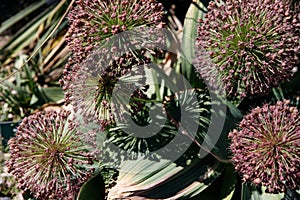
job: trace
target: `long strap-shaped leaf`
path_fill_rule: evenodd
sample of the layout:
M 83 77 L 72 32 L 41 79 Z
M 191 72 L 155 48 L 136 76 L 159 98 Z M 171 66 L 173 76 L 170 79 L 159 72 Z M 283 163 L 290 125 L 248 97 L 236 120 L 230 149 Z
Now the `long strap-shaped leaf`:
M 120 199 L 120 198 L 137 199 L 188 199 L 198 194 L 209 186 L 220 174 L 224 165 L 215 160 L 210 154 L 202 159 L 196 159 L 189 165 L 185 167 L 179 166 L 167 160 L 161 160 L 157 163 L 145 160 L 126 163 L 122 166 L 117 183 L 109 192 L 108 199 Z
M 46 3 L 46 1 L 38 1 L 40 2 L 36 2 L 30 5 L 23 10 L 18 13 L 12 17 L 3 22 L 0 27 L 0 33 L 2 33 L 6 30 L 11 27 L 19 21 L 38 9 Z
M 182 73 L 187 79 L 193 87 L 198 86 L 199 88 L 199 79 L 197 79 L 197 76 L 193 68 L 192 61 L 193 61 L 195 48 L 194 47 L 197 35 L 197 31 L 198 21 L 199 19 L 203 19 L 207 10 L 206 8 L 208 0 L 193 0 L 187 12 L 184 23 L 184 26 L 182 42 L 182 50 L 183 54 L 181 57 L 182 69 Z

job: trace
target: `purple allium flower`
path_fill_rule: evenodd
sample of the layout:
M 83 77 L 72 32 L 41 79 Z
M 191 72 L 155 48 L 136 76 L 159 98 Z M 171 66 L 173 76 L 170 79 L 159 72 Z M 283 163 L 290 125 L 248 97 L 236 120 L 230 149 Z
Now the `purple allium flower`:
M 116 86 L 124 81 L 128 78 L 130 82 L 137 84 L 138 81 L 143 81 L 144 77 L 143 64 L 151 62 L 149 58 L 142 56 L 138 58 L 134 55 L 130 53 L 127 53 L 119 57 L 111 58 L 109 53 L 102 53 L 107 51 L 104 47 L 98 51 L 93 52 L 80 66 L 76 72 L 73 72 L 73 81 L 67 82 L 66 89 L 66 95 L 73 106 L 76 113 L 83 117 L 85 121 L 93 121 L 100 125 L 100 128 L 103 130 L 107 127 L 115 124 L 112 108 L 113 105 L 111 99 Z M 128 90 L 126 83 L 125 85 L 115 92 L 119 96 L 130 96 L 130 94 L 122 94 Z M 135 79 L 133 73 L 136 72 L 139 76 Z M 129 75 L 133 75 L 133 77 L 126 77 Z M 110 57 L 106 60 L 106 56 Z
M 72 51 L 75 55 L 76 59 L 82 59 L 81 57 L 85 58 L 92 49 L 103 40 L 121 32 L 127 31 L 140 26 L 155 26 L 162 23 L 163 9 L 162 4 L 155 1 L 157 0 L 109 0 L 77 0 L 75 5 L 72 9 L 68 16 L 70 24 L 70 27 L 68 31 L 67 41 Z
M 58 113 L 54 111 L 40 112 L 24 118 L 17 131 L 15 137 L 9 140 L 9 144 L 11 157 L 7 165 L 10 173 L 12 173 L 18 182 L 18 187 L 23 190 L 30 190 L 33 195 L 39 199 L 75 199 L 80 187 L 92 174 L 93 170 L 90 166 L 93 162 L 94 155 L 86 149 L 86 145 L 82 142 L 80 134 L 76 130 L 76 125 L 71 118 L 69 111 L 62 111 Z
M 244 181 L 251 182 L 256 185 L 261 185 L 266 187 L 268 192 L 273 193 L 284 192 L 288 189 L 298 189 L 300 182 L 300 119 L 299 112 L 296 107 L 289 106 L 289 100 L 279 101 L 274 105 L 270 105 L 266 104 L 261 107 L 258 107 L 252 110 L 250 114 L 246 115 L 240 123 L 238 128 L 229 133 L 229 138 L 231 139 L 231 143 L 230 147 L 234 157 L 232 159 L 235 165 L 235 169 L 242 175 Z
M 220 79 L 223 81 L 229 98 L 234 99 L 239 97 L 264 95 L 269 92 L 271 88 L 277 86 L 283 81 L 287 80 L 293 75 L 292 70 L 299 62 L 297 55 L 300 48 L 299 41 L 299 35 L 293 30 L 299 28 L 300 24 L 299 19 L 291 9 L 288 3 L 280 0 L 245 0 L 241 1 L 231 0 L 226 1 L 210 1 L 205 19 L 200 21 L 196 46 L 203 48 L 209 55 L 215 65 L 213 68 L 216 68 Z M 204 67 L 209 71 L 211 66 L 199 66 L 197 71 Z M 202 59 L 200 54 L 199 56 L 196 51 L 196 59 Z
M 149 48 L 149 45 L 143 45 L 143 43 L 151 44 L 155 47 L 159 46 L 162 42 L 162 33 L 158 33 L 161 36 L 157 36 L 157 30 L 153 29 L 153 30 L 148 27 L 162 27 L 163 9 L 162 4 L 157 2 L 156 0 L 115 0 L 111 1 L 103 0 L 77 0 L 69 15 L 69 19 L 70 27 L 69 27 L 66 39 L 72 51 L 72 55 L 67 63 L 63 73 L 63 77 L 60 81 L 64 91 L 66 91 L 66 102 L 69 103 L 70 95 L 68 91 L 75 80 L 76 74 L 81 67 L 82 62 L 94 51 L 104 46 L 108 49 L 110 48 L 116 52 L 130 52 L 138 56 L 141 54 L 145 54 L 143 48 Z M 112 53 L 111 51 L 106 53 L 113 59 Z M 133 46 L 133 50 L 129 49 Z M 106 57 L 107 61 L 110 58 Z

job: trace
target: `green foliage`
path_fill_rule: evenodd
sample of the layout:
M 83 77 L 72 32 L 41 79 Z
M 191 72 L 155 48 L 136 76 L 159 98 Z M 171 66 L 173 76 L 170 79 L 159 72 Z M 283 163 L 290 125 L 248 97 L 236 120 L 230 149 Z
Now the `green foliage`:
M 244 184 L 243 183 L 242 188 L 241 199 L 244 200 L 282 200 L 284 196 L 284 194 L 283 193 L 275 194 L 266 193 L 264 192 L 265 188 L 264 187 L 260 188 L 256 188 L 250 185 Z
M 44 88 L 40 85 L 34 80 L 34 71 L 31 70 L 26 62 L 26 55 L 21 55 L 16 61 L 15 68 L 18 69 L 24 65 L 24 71 L 17 72 L 14 77 L 9 80 L 4 81 L 0 86 L 0 101 L 2 105 L 0 121 L 4 121 L 10 119 L 19 120 L 28 115 L 33 111 L 41 106 L 46 103 L 59 100 L 64 97 L 61 88 L 57 87 L 52 87 Z
M 136 165 L 132 168 L 132 163 L 129 162 L 124 164 L 121 168 L 119 177 L 115 186 L 110 191 L 108 196 L 113 199 L 113 198 L 120 197 L 125 198 L 130 195 L 132 197 L 142 197 L 150 199 L 163 199 L 167 198 L 174 199 L 188 199 L 198 194 L 210 185 L 220 174 L 223 168 L 223 165 L 210 156 L 208 156 L 202 159 L 196 159 L 190 164 L 184 167 L 179 166 L 167 160 L 161 160 L 158 162 L 149 162 L 149 160 L 139 160 L 135 161 Z
M 197 35 L 197 29 L 198 21 L 199 19 L 203 19 L 207 10 L 205 2 L 206 1 L 196 0 L 191 3 L 190 7 L 187 12 L 184 23 L 184 25 L 182 43 L 182 49 L 181 49 L 183 54 L 181 57 L 182 69 L 182 73 L 187 79 L 193 87 L 198 87 L 202 88 L 204 87 L 204 83 L 199 79 L 194 69 L 193 62 L 194 57 L 195 59 L 195 43 Z
M 64 96 L 57 82 L 61 75 L 62 68 L 69 54 L 64 43 L 63 35 L 65 34 L 66 22 L 65 16 L 67 7 L 70 2 L 68 0 L 64 0 L 58 3 L 52 2 L 44 1 L 38 1 L 28 6 L 1 24 L 0 33 L 7 32 L 16 24 L 22 24 L 23 28 L 20 29 L 9 38 L 0 48 L 0 60 L 1 66 L 0 79 L 0 102 L 1 108 L 0 115 L 0 121 L 13 120 L 19 120 L 25 116 L 28 116 L 31 112 L 45 104 L 51 102 L 57 102 L 62 100 Z M 24 23 L 25 18 L 32 19 L 25 24 Z
M 79 193 L 77 200 L 104 200 L 105 192 L 105 187 L 104 182 L 101 175 L 99 174 L 98 174 L 87 181 L 82 187 Z

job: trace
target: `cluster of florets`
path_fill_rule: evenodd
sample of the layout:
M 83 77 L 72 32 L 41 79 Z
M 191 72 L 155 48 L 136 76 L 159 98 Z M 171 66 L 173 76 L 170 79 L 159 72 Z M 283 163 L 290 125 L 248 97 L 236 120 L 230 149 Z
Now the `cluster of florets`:
M 200 20 L 200 24 L 198 30 L 197 45 L 205 50 L 209 55 L 214 65 L 204 66 L 196 66 L 198 71 L 204 68 L 208 73 L 212 69 L 217 71 L 219 78 L 224 84 L 229 98 L 246 97 L 264 95 L 268 93 L 272 87 L 278 86 L 282 82 L 289 79 L 293 74 L 293 69 L 299 62 L 297 55 L 300 49 L 299 36 L 294 30 L 300 27 L 299 17 L 290 9 L 289 3 L 278 0 L 261 0 L 263 1 L 249 0 L 240 1 L 232 0 L 226 1 L 211 1 L 208 7 L 209 11 L 206 15 L 204 20 Z M 196 60 L 203 57 L 196 52 Z
M 146 28 L 162 25 L 163 8 L 162 4 L 158 3 L 154 0 L 141 0 L 139 1 L 131 0 L 97 1 L 77 0 L 69 15 L 70 26 L 67 36 L 67 40 L 72 52 L 72 56 L 66 66 L 61 83 L 65 92 L 65 101 L 74 105 L 75 111 L 79 112 L 86 118 L 96 118 L 101 125 L 102 129 L 114 123 L 111 100 L 112 92 L 116 82 L 133 68 L 139 65 L 149 62 L 149 59 L 142 55 L 146 52 L 142 49 L 145 48 L 144 42 L 152 39 L 160 45 L 161 36 L 153 37 L 155 29 Z M 148 32 L 146 37 L 144 31 Z
M 93 121 L 100 125 L 100 128 L 103 130 L 107 127 L 115 124 L 112 107 L 113 106 L 112 97 L 113 94 L 121 96 L 123 91 L 127 91 L 126 84 L 123 89 L 118 87 L 119 91 L 115 92 L 114 91 L 118 84 L 122 84 L 123 79 L 126 79 L 126 75 L 131 75 L 133 69 L 137 69 L 140 74 L 140 78 L 144 79 L 143 67 L 145 63 L 150 63 L 149 59 L 143 56 L 137 57 L 130 53 L 125 54 L 113 59 L 105 58 L 107 54 L 102 54 L 103 49 L 95 52 L 89 56 L 78 71 L 73 73 L 74 80 L 65 86 L 67 87 L 66 93 L 70 96 L 67 100 L 71 102 L 76 113 L 81 115 L 87 121 Z M 137 81 L 144 82 L 141 80 L 136 80 L 131 76 L 132 81 Z M 127 93 L 126 96 L 131 95 Z
M 155 26 L 162 23 L 163 9 L 162 4 L 155 1 L 157 0 L 111 0 L 77 0 L 68 16 L 70 24 L 68 31 L 67 38 L 68 45 L 70 46 L 72 52 L 74 53 L 73 58 L 80 62 L 90 53 L 92 49 L 98 45 L 102 41 L 109 38 L 113 35 L 133 29 L 134 27 L 145 26 Z
M 289 106 L 289 101 L 279 101 L 274 105 L 265 104 L 264 106 L 253 109 L 250 114 L 246 115 L 239 125 L 238 130 L 234 130 L 228 134 L 231 141 L 230 147 L 233 154 L 232 162 L 234 162 L 235 168 L 242 176 L 243 180 L 258 185 L 262 185 L 266 187 L 268 192 L 272 193 L 285 192 L 289 189 L 298 189 L 300 182 L 300 119 L 299 112 L 296 107 Z
M 17 130 L 15 137 L 9 140 L 9 144 L 11 157 L 7 165 L 9 172 L 13 174 L 18 182 L 18 187 L 24 190 L 29 190 L 37 199 L 75 199 L 80 187 L 93 173 L 93 169 L 90 167 L 93 162 L 94 157 L 93 153 L 89 152 L 81 138 L 81 134 L 76 131 L 76 125 L 70 116 L 70 112 L 66 111 L 62 111 L 58 113 L 54 111 L 49 111 L 45 113 L 41 112 L 24 118 Z

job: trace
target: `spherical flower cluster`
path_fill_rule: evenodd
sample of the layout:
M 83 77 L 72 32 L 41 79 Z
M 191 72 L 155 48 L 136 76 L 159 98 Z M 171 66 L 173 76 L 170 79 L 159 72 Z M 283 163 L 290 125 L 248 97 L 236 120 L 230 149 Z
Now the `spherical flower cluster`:
M 200 21 L 197 40 L 197 45 L 207 51 L 217 70 L 219 77 L 224 83 L 229 98 L 239 98 L 264 95 L 269 92 L 272 87 L 277 86 L 283 81 L 287 80 L 293 75 L 292 70 L 299 62 L 297 55 L 300 48 L 299 39 L 299 35 L 293 30 L 299 28 L 300 24 L 299 19 L 291 9 L 287 2 L 279 0 L 245 0 L 241 1 L 231 0 L 226 1 L 210 1 L 205 19 Z M 197 70 L 204 67 L 208 72 L 211 66 L 199 66 Z M 196 59 L 202 59 L 200 55 L 198 56 L 196 51 Z
M 73 53 L 75 53 L 75 59 L 80 59 L 85 58 L 92 49 L 105 39 L 109 38 L 113 35 L 135 28 L 133 27 L 158 25 L 162 23 L 163 9 L 162 4 L 155 1 L 157 0 L 90 0 L 77 0 L 75 5 L 70 12 L 68 17 L 70 24 L 68 31 L 67 41 Z
M 90 166 L 93 162 L 93 153 L 89 152 L 82 141 L 80 135 L 76 130 L 76 125 L 72 120 L 68 111 L 62 111 L 58 113 L 54 111 L 40 112 L 24 118 L 17 130 L 15 137 L 9 140 L 9 144 L 11 157 L 7 165 L 9 172 L 13 174 L 18 182 L 18 187 L 24 190 L 29 190 L 38 199 L 75 199 L 80 187 L 92 174 L 93 170 Z
M 127 85 L 123 85 L 117 92 L 114 91 L 117 84 L 120 84 L 124 79 L 129 78 L 129 82 L 137 83 L 139 81 L 143 81 L 144 77 L 143 64 L 151 62 L 148 58 L 141 56 L 138 58 L 132 54 L 128 53 L 112 59 L 110 57 L 106 59 L 107 54 L 102 52 L 106 49 L 101 49 L 92 53 L 80 67 L 77 71 L 73 73 L 74 80 L 65 85 L 66 89 L 66 96 L 72 105 L 76 113 L 83 117 L 84 121 L 93 121 L 98 124 L 103 131 L 107 127 L 115 124 L 115 120 L 113 114 L 113 108 L 112 97 L 113 93 L 117 93 L 116 96 L 131 95 L 127 93 L 123 95 L 122 91 L 127 91 Z M 133 70 L 138 74 L 140 74 L 136 80 L 134 77 L 127 77 L 126 75 L 132 75 Z
M 296 107 L 289 106 L 289 101 L 279 101 L 274 105 L 265 104 L 264 106 L 253 109 L 240 123 L 238 129 L 229 133 L 229 137 L 231 140 L 230 148 L 233 154 L 233 161 L 236 169 L 242 176 L 244 181 L 251 182 L 256 185 L 262 185 L 266 187 L 268 192 L 272 193 L 285 192 L 289 189 L 298 189 L 300 182 L 300 119 L 299 112 Z
M 162 25 L 163 8 L 161 3 L 156 2 L 156 0 L 115 0 L 111 1 L 85 0 L 77 0 L 69 14 L 69 27 L 66 39 L 72 52 L 72 56 L 67 63 L 63 73 L 63 77 L 60 82 L 65 92 L 66 103 L 70 103 L 70 99 L 73 98 L 70 86 L 75 82 L 82 64 L 93 51 L 101 51 L 102 54 L 108 54 L 107 57 L 102 56 L 106 61 L 111 58 L 113 63 L 114 57 L 111 51 L 104 52 L 109 49 L 115 52 L 130 52 L 138 57 L 146 52 L 141 48 L 149 48 L 149 45 L 143 45 L 144 42 L 151 44 L 155 43 L 154 47 L 161 44 L 162 33 L 157 33 L 157 30 L 148 28 Z M 109 73 L 110 79 L 117 79 L 111 76 L 115 73 Z M 101 65 L 102 68 L 109 66 L 107 65 Z M 108 70 L 113 70 L 111 65 Z M 103 46 L 107 50 L 101 50 Z M 98 93 L 102 90 L 99 87 Z M 127 68 L 122 70 L 128 71 Z M 119 73 L 118 77 L 122 76 Z M 105 74 L 101 77 L 104 78 Z M 118 55 L 117 57 L 122 57 Z

